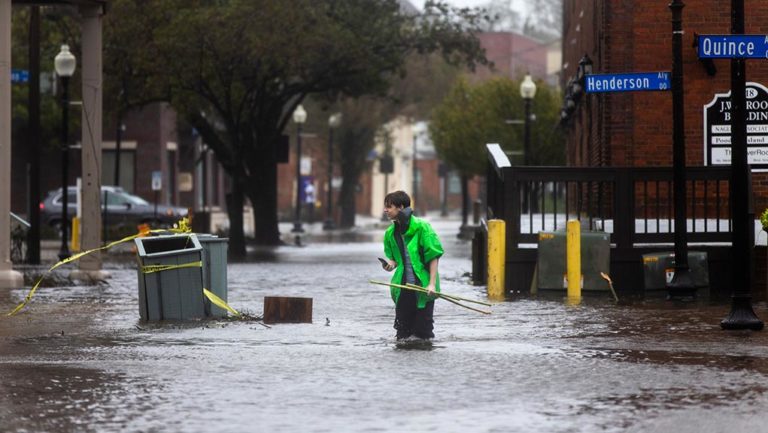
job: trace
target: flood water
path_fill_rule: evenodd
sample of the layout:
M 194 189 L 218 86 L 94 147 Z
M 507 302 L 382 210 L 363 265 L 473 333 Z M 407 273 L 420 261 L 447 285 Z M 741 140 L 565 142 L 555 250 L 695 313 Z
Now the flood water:
M 260 262 L 229 264 L 229 303 L 235 308 L 260 315 L 264 296 L 302 296 L 314 298 L 314 324 L 262 326 L 255 322 L 214 321 L 150 324 L 138 321 L 136 268 L 131 262 L 107 264 L 114 277 L 102 286 L 43 287 L 25 312 L 11 319 L 0 319 L 0 431 L 9 432 L 348 432 L 626 432 L 677 432 L 768 431 L 764 415 L 768 407 L 768 332 L 723 332 L 718 325 L 731 307 L 700 302 L 675 303 L 656 297 L 615 305 L 609 295 L 588 297 L 580 306 L 567 306 L 559 296 L 517 299 L 495 305 L 489 317 L 438 300 L 435 308 L 436 338 L 431 346 L 399 347 L 394 342 L 394 308 L 385 287 L 368 284 L 368 279 L 388 279 L 375 258 L 381 256 L 380 233 L 372 232 L 353 243 L 314 241 L 301 248 L 288 246 L 257 256 Z M 484 290 L 469 284 L 469 243 L 456 240 L 458 222 L 436 223 L 448 252 L 440 264 L 443 292 L 484 300 Z M 6 312 L 27 293 L 23 290 L 0 293 L 0 307 Z M 767 306 L 758 303 L 755 310 L 762 319 L 768 319 Z

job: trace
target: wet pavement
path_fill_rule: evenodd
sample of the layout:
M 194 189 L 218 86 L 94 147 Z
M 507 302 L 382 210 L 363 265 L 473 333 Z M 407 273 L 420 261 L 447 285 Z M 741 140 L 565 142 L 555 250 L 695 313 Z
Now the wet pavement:
M 229 264 L 229 304 L 238 309 L 261 314 L 264 296 L 305 296 L 314 298 L 314 324 L 263 326 L 255 322 L 218 321 L 148 324 L 138 320 L 136 269 L 131 260 L 107 264 L 114 277 L 105 285 L 42 287 L 28 309 L 12 319 L 0 319 L 0 432 L 177 432 L 242 431 L 287 432 L 403 432 L 407 431 L 474 432 L 677 432 L 768 431 L 764 414 L 768 408 L 768 332 L 722 332 L 718 325 L 730 307 L 703 301 L 678 303 L 652 298 L 614 305 L 609 295 L 586 298 L 580 306 L 566 306 L 559 295 L 514 300 L 495 305 L 489 317 L 439 301 L 435 308 L 436 338 L 432 346 L 396 346 L 393 336 L 394 309 L 386 288 L 367 284 L 368 279 L 387 279 L 375 258 L 381 255 L 381 230 L 359 230 L 352 233 L 307 239 L 304 247 L 287 246 L 253 253 L 258 262 Z M 470 285 L 470 243 L 457 240 L 458 221 L 440 221 L 435 224 L 448 252 L 440 264 L 444 292 L 483 300 L 484 290 Z M 27 292 L 18 289 L 0 294 L 0 309 L 10 310 Z M 758 303 L 756 313 L 768 320 L 768 307 Z

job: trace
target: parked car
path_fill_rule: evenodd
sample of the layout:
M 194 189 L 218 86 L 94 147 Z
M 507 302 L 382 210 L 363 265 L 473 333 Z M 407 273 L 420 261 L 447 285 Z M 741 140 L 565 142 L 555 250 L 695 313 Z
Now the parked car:
M 187 208 L 177 207 L 158 204 L 155 211 L 155 205 L 146 201 L 142 198 L 128 193 L 120 187 L 110 186 L 101 186 L 101 197 L 102 215 L 104 215 L 104 201 L 106 196 L 106 225 L 111 226 L 119 225 L 126 226 L 135 226 L 146 223 L 154 227 L 159 226 L 169 226 L 187 215 Z M 61 224 L 62 200 L 62 188 L 49 192 L 46 198 L 40 203 L 41 217 L 41 223 L 46 224 L 58 230 Z M 72 217 L 76 216 L 77 206 L 76 187 L 71 186 L 67 188 L 68 209 L 67 214 L 70 223 Z

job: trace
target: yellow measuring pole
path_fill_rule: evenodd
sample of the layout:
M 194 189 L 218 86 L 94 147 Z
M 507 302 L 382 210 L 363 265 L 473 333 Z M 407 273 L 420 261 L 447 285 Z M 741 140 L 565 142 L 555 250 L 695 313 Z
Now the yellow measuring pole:
M 580 222 L 577 220 L 571 220 L 567 222 L 566 237 L 567 271 L 567 297 L 572 300 L 581 299 L 581 283 L 582 279 L 581 270 L 580 239 Z
M 492 219 L 487 222 L 488 229 L 487 262 L 488 271 L 487 286 L 487 293 L 489 298 L 503 300 L 505 296 L 505 224 L 504 220 Z

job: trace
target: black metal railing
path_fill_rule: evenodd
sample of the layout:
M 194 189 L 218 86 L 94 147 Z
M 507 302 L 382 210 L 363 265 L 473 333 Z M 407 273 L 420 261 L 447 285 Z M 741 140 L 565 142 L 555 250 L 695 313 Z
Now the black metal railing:
M 521 244 L 536 244 L 539 231 L 563 230 L 568 219 L 578 219 L 589 229 L 611 233 L 611 242 L 618 248 L 632 248 L 637 245 L 662 244 L 674 244 L 673 172 L 671 167 L 512 167 L 498 145 L 488 145 L 489 160 L 488 179 L 488 217 L 506 220 L 508 247 L 516 248 Z M 697 243 L 731 242 L 731 218 L 728 197 L 730 171 L 729 167 L 688 167 L 686 173 L 688 242 Z

